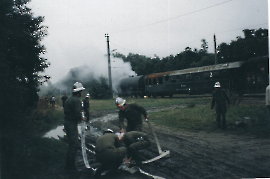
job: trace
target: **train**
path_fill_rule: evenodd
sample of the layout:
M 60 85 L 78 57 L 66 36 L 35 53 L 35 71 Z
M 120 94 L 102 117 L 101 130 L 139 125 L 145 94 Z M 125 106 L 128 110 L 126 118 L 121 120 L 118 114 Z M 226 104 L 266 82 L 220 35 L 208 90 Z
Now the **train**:
M 134 76 L 126 78 L 120 81 L 119 87 L 118 96 L 123 97 L 132 96 L 144 98 L 144 96 L 153 97 L 161 96 L 162 97 L 167 96 L 171 97 L 175 94 L 204 94 L 211 93 L 214 89 L 215 82 L 220 82 L 222 88 L 226 90 L 232 91 L 241 95 L 245 94 L 264 93 L 269 81 L 269 69 L 268 56 L 260 56 L 262 57 L 251 58 L 246 61 L 239 61 L 207 66 L 165 72 L 139 76 Z

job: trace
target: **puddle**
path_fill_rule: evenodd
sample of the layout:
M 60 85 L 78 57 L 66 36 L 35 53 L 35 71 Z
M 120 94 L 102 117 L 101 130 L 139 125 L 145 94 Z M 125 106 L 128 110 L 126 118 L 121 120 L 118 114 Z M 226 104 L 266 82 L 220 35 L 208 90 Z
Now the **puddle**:
M 59 126 L 56 128 L 46 133 L 43 137 L 49 138 L 53 138 L 58 139 L 58 135 L 60 137 L 64 137 L 65 133 L 64 130 L 63 132 L 64 126 L 62 125 L 60 126 Z
M 64 129 L 64 125 L 60 125 L 62 126 L 59 126 L 52 130 L 46 133 L 43 137 L 48 138 L 52 138 L 59 139 L 59 137 L 64 137 L 65 133 L 63 130 Z M 100 136 L 102 134 L 98 129 L 93 127 L 93 126 L 89 124 L 91 123 L 87 123 L 86 126 L 90 127 L 90 130 L 87 131 L 86 135 L 92 135 L 96 137 Z M 78 124 L 77 129 L 78 127 L 78 133 L 80 136 L 81 132 L 81 124 Z
M 97 121 L 102 122 L 106 122 L 112 120 L 118 119 L 118 113 L 116 114 L 108 114 L 104 116 L 96 118 L 91 121 L 95 122 L 99 122 Z

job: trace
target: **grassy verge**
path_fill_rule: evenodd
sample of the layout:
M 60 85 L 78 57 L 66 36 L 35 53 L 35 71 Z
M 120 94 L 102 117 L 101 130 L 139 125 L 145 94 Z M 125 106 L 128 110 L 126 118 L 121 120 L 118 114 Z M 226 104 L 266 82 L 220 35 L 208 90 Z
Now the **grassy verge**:
M 205 131 L 207 132 L 220 131 L 216 126 L 215 110 L 210 110 L 208 105 L 201 105 L 199 106 L 189 105 L 185 108 L 178 107 L 174 109 L 163 110 L 159 112 L 154 112 L 148 113 L 154 123 L 163 126 L 172 127 L 178 129 L 182 129 L 192 131 Z M 230 133 L 244 133 L 249 132 L 255 134 L 262 135 L 266 135 L 270 134 L 268 126 L 269 114 L 268 110 L 265 105 L 238 105 L 228 109 L 226 116 L 228 129 L 227 132 Z M 245 122 L 244 117 L 248 117 L 251 118 L 251 123 L 252 127 L 248 130 L 244 123 Z M 242 121 L 242 125 L 236 125 L 235 123 L 237 120 Z
M 210 104 L 211 99 L 206 97 L 207 98 L 144 98 L 146 99 L 140 98 L 126 98 L 127 104 L 134 103 L 136 103 L 141 105 L 144 107 L 159 106 L 178 105 L 184 104 L 203 103 L 208 103 Z M 115 103 L 115 99 L 101 100 L 94 100 L 90 99 L 90 103 L 91 109 L 92 112 L 102 110 L 112 109 L 116 109 Z

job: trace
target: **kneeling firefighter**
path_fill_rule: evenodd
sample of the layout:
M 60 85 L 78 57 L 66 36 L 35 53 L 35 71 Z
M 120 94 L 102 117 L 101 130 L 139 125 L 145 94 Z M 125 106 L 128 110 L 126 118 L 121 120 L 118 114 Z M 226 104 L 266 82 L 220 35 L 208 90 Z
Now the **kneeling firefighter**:
M 142 132 L 136 131 L 133 131 L 125 133 L 121 140 L 123 141 L 127 148 L 127 154 L 128 162 L 132 159 L 134 159 L 136 161 L 136 165 L 141 165 L 143 160 L 144 162 L 146 159 L 142 156 L 140 155 L 139 150 L 145 149 L 151 145 L 150 139 L 149 138 L 147 134 Z
M 103 135 L 98 137 L 96 141 L 96 148 L 95 146 L 96 157 L 97 161 L 102 164 L 97 170 L 95 174 L 95 178 L 100 178 L 102 172 L 109 170 L 113 172 L 117 171 L 118 167 L 121 165 L 126 154 L 126 148 L 122 146 L 121 142 L 116 134 L 114 134 L 112 130 L 108 129 L 109 130 L 104 131 Z

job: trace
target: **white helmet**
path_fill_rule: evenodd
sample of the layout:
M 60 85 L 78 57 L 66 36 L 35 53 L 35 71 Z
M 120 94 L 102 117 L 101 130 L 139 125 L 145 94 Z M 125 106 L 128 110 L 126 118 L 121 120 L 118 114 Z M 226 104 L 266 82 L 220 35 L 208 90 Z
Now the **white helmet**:
M 119 97 L 117 98 L 116 99 L 115 104 L 116 104 L 118 108 L 119 108 L 125 104 L 126 100 L 123 99 Z
M 113 133 L 113 130 L 109 129 L 108 129 L 104 131 L 103 134 L 104 135 L 106 133 Z
M 220 88 L 221 87 L 219 82 L 216 82 L 214 86 L 216 88 Z
M 88 98 L 90 98 L 90 94 L 88 92 L 86 96 Z
M 77 82 L 73 85 L 73 92 L 76 92 L 81 91 L 85 89 L 81 83 Z

